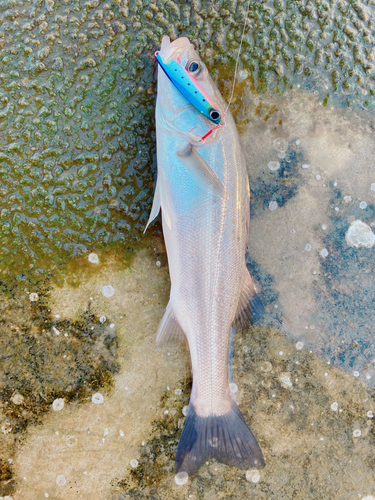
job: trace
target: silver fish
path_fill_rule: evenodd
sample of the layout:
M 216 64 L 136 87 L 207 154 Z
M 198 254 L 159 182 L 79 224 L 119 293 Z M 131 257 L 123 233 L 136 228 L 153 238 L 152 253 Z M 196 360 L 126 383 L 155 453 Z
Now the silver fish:
M 159 56 L 165 61 L 172 57 L 188 70 L 193 69 L 195 78 L 225 119 L 225 125 L 213 131 L 206 139 L 201 140 L 213 127 L 212 123 L 195 109 L 170 81 L 162 69 L 158 67 L 158 80 L 156 110 L 156 127 L 158 175 L 152 210 L 148 224 L 162 211 L 162 222 L 171 280 L 170 300 L 157 333 L 157 344 L 174 337 L 186 338 L 189 346 L 193 376 L 193 386 L 185 424 L 177 447 L 175 467 L 176 472 L 184 471 L 192 476 L 208 458 L 213 457 L 224 463 L 244 469 L 265 464 L 262 451 L 240 412 L 229 384 L 228 362 L 231 328 L 240 329 L 248 323 L 255 308 L 263 309 L 244 260 L 248 242 L 250 190 L 245 161 L 238 133 L 232 116 L 202 61 L 187 38 L 181 37 L 171 43 L 168 36 L 163 38 Z

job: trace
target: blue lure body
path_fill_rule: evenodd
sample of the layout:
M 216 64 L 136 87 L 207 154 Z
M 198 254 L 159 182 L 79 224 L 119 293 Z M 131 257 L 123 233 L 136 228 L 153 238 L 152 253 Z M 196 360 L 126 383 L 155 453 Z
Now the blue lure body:
M 199 84 L 188 72 L 188 71 L 175 60 L 171 58 L 165 63 L 157 51 L 155 55 L 158 63 L 172 83 L 191 104 L 202 114 L 209 120 L 218 126 L 223 121 L 220 113 L 211 99 Z

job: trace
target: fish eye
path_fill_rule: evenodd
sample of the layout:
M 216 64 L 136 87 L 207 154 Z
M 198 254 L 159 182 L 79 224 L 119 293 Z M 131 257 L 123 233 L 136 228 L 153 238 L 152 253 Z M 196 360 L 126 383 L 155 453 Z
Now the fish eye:
M 212 120 L 216 120 L 215 121 L 220 119 L 221 117 L 221 115 L 219 111 L 215 110 L 211 110 L 210 112 L 210 116 Z
M 192 60 L 194 61 L 190 61 L 187 65 L 187 68 L 188 72 L 192 74 L 193 76 L 197 76 L 201 73 L 202 69 L 202 64 L 198 61 Z

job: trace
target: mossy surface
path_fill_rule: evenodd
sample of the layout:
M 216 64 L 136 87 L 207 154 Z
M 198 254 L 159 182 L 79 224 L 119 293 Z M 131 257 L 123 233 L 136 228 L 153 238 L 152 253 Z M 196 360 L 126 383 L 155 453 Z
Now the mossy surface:
M 228 98 L 244 20 L 247 2 L 205 2 L 102 1 L 6 0 L 0 5 L 0 262 L 7 267 L 14 265 L 14 252 L 18 253 L 17 268 L 26 268 L 34 261 L 44 262 L 44 266 L 104 245 L 136 245 L 147 219 L 153 192 L 153 179 L 156 167 L 154 121 L 155 87 L 153 52 L 158 48 L 163 34 L 188 36 L 197 47 L 224 94 Z M 372 105 L 374 90 L 374 1 L 276 1 L 250 1 L 249 18 L 241 54 L 240 68 L 248 72 L 254 93 L 282 91 L 292 86 L 300 85 L 317 93 L 324 103 L 365 107 Z M 233 102 L 233 112 L 237 112 L 242 104 Z

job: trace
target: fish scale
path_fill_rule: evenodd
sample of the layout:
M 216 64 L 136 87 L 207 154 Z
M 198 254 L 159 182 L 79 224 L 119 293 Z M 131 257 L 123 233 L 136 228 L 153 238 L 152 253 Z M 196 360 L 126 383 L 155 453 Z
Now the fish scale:
M 236 127 L 230 112 L 225 112 L 226 105 L 198 55 L 187 38 L 179 38 L 172 43 L 164 36 L 159 54 L 168 69 L 167 61 L 172 58 L 187 69 L 194 60 L 202 69 L 197 80 L 225 121 L 225 126 L 212 131 L 205 140 L 201 140 L 213 126 L 183 95 L 167 76 L 164 68 L 159 67 L 156 112 L 156 126 L 158 173 L 154 201 L 149 223 L 155 218 L 161 208 L 164 239 L 166 244 L 171 282 L 170 300 L 156 338 L 159 344 L 177 333 L 186 338 L 189 346 L 193 376 L 193 386 L 185 424 L 176 453 L 176 472 L 195 473 L 206 459 L 213 457 L 227 464 L 245 468 L 265 463 L 258 444 L 243 418 L 230 390 L 228 373 L 229 341 L 233 323 L 243 326 L 243 320 L 251 316 L 251 307 L 256 298 L 256 291 L 245 265 L 245 255 L 248 238 L 249 188 L 245 161 Z

